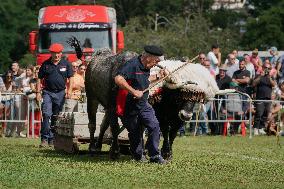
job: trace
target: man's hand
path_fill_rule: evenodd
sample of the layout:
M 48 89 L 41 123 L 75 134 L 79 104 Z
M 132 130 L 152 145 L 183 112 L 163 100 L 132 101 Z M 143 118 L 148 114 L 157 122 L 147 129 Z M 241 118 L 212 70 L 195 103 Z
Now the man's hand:
M 160 78 L 167 77 L 165 76 L 169 75 L 169 72 L 165 67 L 163 70 L 162 68 L 159 72 Z
M 136 90 L 135 89 L 132 93 L 135 98 L 140 99 L 143 95 L 143 91 Z

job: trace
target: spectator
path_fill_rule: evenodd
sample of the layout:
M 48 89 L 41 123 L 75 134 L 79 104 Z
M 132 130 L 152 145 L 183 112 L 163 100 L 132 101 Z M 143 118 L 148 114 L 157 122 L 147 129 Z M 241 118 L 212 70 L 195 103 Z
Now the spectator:
M 204 65 L 205 59 L 206 59 L 206 55 L 204 53 L 200 53 L 198 59 L 199 57 L 200 64 L 203 65 Z
M 250 79 L 254 79 L 255 77 L 255 70 L 254 66 L 250 61 L 250 56 L 248 54 L 244 54 L 244 60 L 246 68 L 246 71 L 247 69 L 250 73 Z
M 84 83 L 84 77 L 83 79 L 82 75 L 78 74 L 78 62 L 73 62 L 72 65 L 73 70 L 74 74 L 73 77 L 70 78 L 69 87 L 67 93 L 67 97 L 65 111 L 70 112 L 77 112 L 78 110 L 78 100 L 79 100 L 81 96 L 81 92 L 85 86 Z
M 238 56 L 238 51 L 237 50 L 233 50 L 230 54 L 233 54 L 234 55 L 236 59 L 235 58 L 235 63 L 239 64 L 237 63 L 239 63 L 239 59 L 237 58 Z M 229 56 L 228 56 L 224 63 L 225 64 L 227 64 L 229 60 Z
M 250 60 L 254 66 L 256 73 L 256 75 L 259 75 L 262 69 L 262 61 L 260 57 L 258 55 L 258 49 L 254 49 L 252 52 L 252 54 L 250 58 Z
M 0 92 L 5 91 L 5 86 L 4 81 L 2 77 L 0 77 Z
M 271 67 L 271 69 L 269 73 L 271 77 L 274 77 L 272 78 L 276 80 L 277 76 L 277 72 L 276 68 L 273 67 L 269 59 L 270 58 L 266 58 L 264 62 L 264 64 L 269 64 Z
M 250 73 L 247 69 L 246 71 L 246 66 L 244 60 L 242 60 L 239 64 L 239 70 L 235 71 L 232 78 L 232 81 L 238 85 L 238 89 L 240 92 L 247 93 L 246 88 L 250 80 Z
M 272 68 L 276 68 L 276 67 L 278 64 L 280 60 L 280 57 L 278 55 L 278 51 L 276 47 L 271 47 L 269 50 L 269 52 L 272 57 L 270 60 L 271 64 L 272 64 Z
M 230 88 L 229 84 L 230 86 L 230 82 L 233 80 L 225 73 L 227 72 L 227 68 L 226 65 L 222 65 L 219 69 L 219 73 L 216 77 L 216 81 L 218 86 L 220 90 L 228 89 Z
M 276 66 L 277 74 L 277 78 L 279 82 L 280 82 L 284 81 L 284 55 L 282 55 L 279 60 L 279 62 Z
M 225 96 L 227 97 L 223 102 L 221 107 L 221 111 L 223 115 L 222 117 L 229 119 L 238 120 L 242 120 L 244 115 L 243 108 L 242 98 L 240 94 L 229 94 Z M 241 122 L 231 122 L 230 125 L 231 125 L 230 132 L 231 135 L 234 135 L 238 133 L 238 129 Z M 230 84 L 230 88 L 232 89 L 236 89 L 238 86 L 235 82 L 231 82 Z
M 33 77 L 29 82 L 32 93 L 29 95 L 29 99 L 32 99 L 31 103 L 33 103 L 34 111 L 34 120 L 40 121 L 41 120 L 40 109 L 41 95 L 40 90 L 41 92 L 41 86 L 40 81 L 38 77 L 39 67 L 37 66 L 35 67 L 34 68 L 34 72 Z M 41 124 L 40 122 L 38 123 L 34 123 L 34 134 L 35 138 L 38 138 L 40 134 L 40 130 Z M 32 120 L 30 119 L 29 136 L 30 135 L 31 137 L 33 133 L 32 129 Z M 31 111 L 30 114 L 30 118 L 33 117 L 32 116 Z
M 5 90 L 6 92 L 10 92 L 12 91 L 14 87 L 13 88 L 14 84 L 13 77 L 13 72 L 10 70 L 8 70 L 4 76 L 4 80 Z
M 31 92 L 30 82 L 33 77 L 34 71 L 34 67 L 32 65 L 28 65 L 26 68 L 26 71 L 24 77 L 21 79 L 20 88 L 22 91 L 22 92 L 27 93 Z
M 210 61 L 207 59 L 205 59 L 203 65 L 204 67 L 208 69 L 211 75 L 215 78 L 215 73 L 214 68 L 213 70 L 210 66 Z
M 273 121 L 271 120 L 277 121 L 278 116 L 278 112 L 281 110 L 281 106 L 280 102 L 276 100 L 276 93 L 274 92 L 272 92 L 271 97 L 272 102 L 271 105 L 270 111 L 268 116 L 268 120 Z
M 86 66 L 87 65 L 81 64 L 80 63 L 78 71 L 76 72 L 83 77 L 84 78 L 85 78 Z
M 279 88 L 277 88 L 275 92 L 276 92 L 276 93 L 282 102 L 283 100 L 284 102 L 284 82 L 280 82 L 279 84 Z
M 212 70 L 213 69 L 215 74 L 218 74 L 219 73 L 219 69 L 218 68 L 221 64 L 221 54 L 219 46 L 217 44 L 213 44 L 215 45 L 212 45 L 211 51 L 207 54 L 207 58 L 210 62 L 210 66 Z
M 271 69 L 271 65 L 269 64 L 265 64 L 264 63 L 263 68 L 264 71 L 253 81 L 253 85 L 256 89 L 256 100 L 260 100 L 255 103 L 256 111 L 255 115 L 254 128 L 254 134 L 257 135 L 262 134 L 266 134 L 264 130 L 265 126 L 267 122 L 268 115 L 270 111 L 271 102 L 266 100 L 271 100 L 272 88 L 276 86 L 276 82 L 273 79 L 269 74 L 269 73 Z
M 13 75 L 13 79 L 15 79 L 15 78 L 20 76 L 23 72 L 23 70 L 21 70 L 18 63 L 17 62 L 13 62 L 10 66 L 10 70 L 11 70 Z
M 228 57 L 228 63 L 224 65 L 228 66 L 227 67 L 227 72 L 226 72 L 228 76 L 232 78 L 233 75 L 235 71 L 237 71 L 239 68 L 239 64 L 237 64 L 235 60 L 236 60 L 235 56 L 233 54 L 229 54 Z

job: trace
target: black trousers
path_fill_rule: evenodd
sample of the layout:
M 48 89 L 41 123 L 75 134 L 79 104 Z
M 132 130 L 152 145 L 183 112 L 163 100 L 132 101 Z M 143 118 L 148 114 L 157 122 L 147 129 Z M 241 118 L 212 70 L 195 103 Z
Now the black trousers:
M 255 103 L 256 113 L 255 112 L 254 128 L 260 129 L 265 128 L 265 124 L 266 124 L 269 112 L 270 112 L 271 102 L 261 102 L 259 101 Z

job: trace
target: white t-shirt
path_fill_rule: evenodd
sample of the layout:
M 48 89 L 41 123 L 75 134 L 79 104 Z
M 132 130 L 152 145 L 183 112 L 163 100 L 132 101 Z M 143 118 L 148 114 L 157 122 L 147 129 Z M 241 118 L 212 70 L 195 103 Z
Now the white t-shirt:
M 253 64 L 251 63 L 247 63 L 246 66 L 246 70 L 250 71 L 250 78 L 255 78 L 255 69 Z
M 210 66 L 212 70 L 213 69 L 216 75 L 219 73 L 219 69 L 217 65 L 219 64 L 217 63 L 219 63 L 217 58 L 215 54 L 211 51 L 207 54 L 207 58 L 210 62 Z

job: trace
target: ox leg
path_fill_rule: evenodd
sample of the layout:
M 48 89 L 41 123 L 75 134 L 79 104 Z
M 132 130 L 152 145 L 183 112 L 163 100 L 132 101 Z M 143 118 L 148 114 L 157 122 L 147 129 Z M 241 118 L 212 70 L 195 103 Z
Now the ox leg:
M 98 102 L 95 100 L 88 100 L 87 103 L 87 107 L 89 123 L 88 125 L 89 129 L 90 137 L 90 141 L 89 150 L 91 154 L 96 152 L 96 143 L 94 135 L 96 130 L 96 114 L 98 106 Z M 90 99 L 92 98 L 87 98 Z
M 119 158 L 120 154 L 119 144 L 118 141 L 118 137 L 120 129 L 119 127 L 118 120 L 118 115 L 117 117 L 115 108 L 111 108 L 111 110 L 109 112 L 110 124 L 112 135 L 112 141 L 110 151 L 110 158 L 114 160 Z
M 179 129 L 182 125 L 182 122 L 177 120 L 174 125 L 173 123 L 171 129 L 170 127 L 169 136 L 169 159 L 172 159 L 173 154 L 172 150 L 172 146 L 175 139 L 177 135 L 177 133 Z
M 160 123 L 160 127 L 163 137 L 163 144 L 161 150 L 161 154 L 164 159 L 169 160 L 170 156 L 170 151 L 169 134 L 170 128 L 169 124 L 165 123 Z
M 101 152 L 103 140 L 104 135 L 109 126 L 110 122 L 109 116 L 107 111 L 104 116 L 103 120 L 100 126 L 100 131 L 99 136 L 95 144 L 95 152 Z

